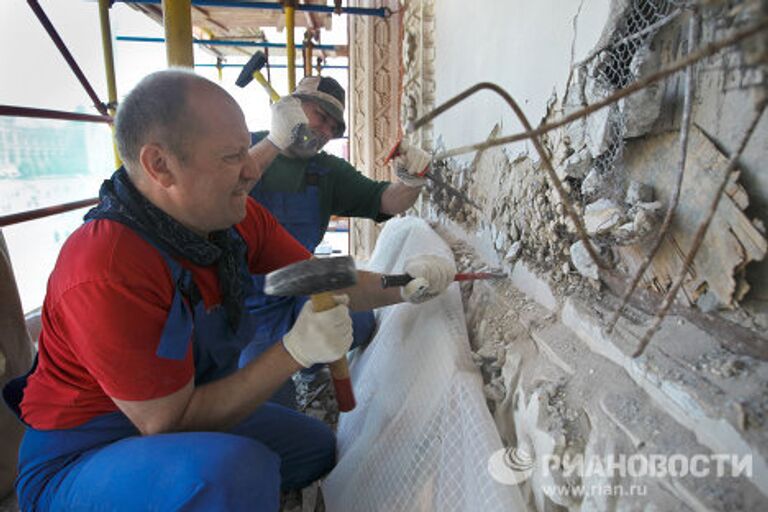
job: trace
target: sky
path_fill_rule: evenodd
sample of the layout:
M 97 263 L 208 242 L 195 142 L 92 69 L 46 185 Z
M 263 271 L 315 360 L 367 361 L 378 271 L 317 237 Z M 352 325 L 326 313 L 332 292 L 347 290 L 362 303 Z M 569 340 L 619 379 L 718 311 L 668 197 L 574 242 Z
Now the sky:
M 0 60 L 2 67 L 0 78 L 0 104 L 72 111 L 78 108 L 85 108 L 87 112 L 96 113 L 90 100 L 25 0 L 0 0 Z M 93 0 L 40 0 L 40 4 L 102 101 L 107 101 L 106 82 L 103 61 L 97 2 Z M 147 73 L 166 68 L 164 44 L 155 43 L 113 42 L 118 94 L 118 99 L 123 96 Z M 242 90 L 233 85 L 239 73 L 239 68 L 225 68 L 222 85 L 234 96 L 244 110 L 249 128 L 253 131 L 269 128 L 269 100 L 267 94 L 254 82 Z M 123 3 L 115 3 L 110 11 L 113 38 L 120 35 L 155 37 L 163 37 L 163 27 Z M 333 15 L 333 31 L 323 31 L 322 40 L 324 44 L 346 44 L 346 17 Z M 284 69 L 272 69 L 273 85 L 280 94 L 287 93 L 287 77 Z M 195 55 L 195 63 L 215 63 L 215 57 L 197 48 Z M 286 35 L 273 29 L 265 31 L 270 42 L 284 42 Z M 346 87 L 346 73 L 342 70 L 327 70 L 324 74 L 333 76 Z M 217 70 L 197 67 L 196 72 L 218 82 Z M 296 31 L 296 41 L 300 44 L 304 29 L 300 27 Z M 229 63 L 244 63 L 245 59 L 233 60 Z M 271 62 L 280 63 L 280 58 L 270 58 Z M 301 77 L 301 70 L 297 70 L 297 77 Z

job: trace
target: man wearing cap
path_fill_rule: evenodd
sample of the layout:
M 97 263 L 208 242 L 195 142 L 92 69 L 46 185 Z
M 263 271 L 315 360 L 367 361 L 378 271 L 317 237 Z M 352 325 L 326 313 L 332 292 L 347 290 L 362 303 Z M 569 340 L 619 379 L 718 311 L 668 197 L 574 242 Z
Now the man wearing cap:
M 400 155 L 393 160 L 398 177 L 398 182 L 378 181 L 369 179 L 344 160 L 319 150 L 331 139 L 341 137 L 345 130 L 344 114 L 345 90 L 331 77 L 310 76 L 302 79 L 293 94 L 272 105 L 272 130 L 252 134 L 252 144 L 267 138 L 279 153 L 268 165 L 260 181 L 249 194 L 269 210 L 287 230 L 312 253 L 323 238 L 332 215 L 367 218 L 380 223 L 407 209 L 415 202 L 426 179 L 417 175 L 428 166 L 431 158 L 428 153 L 416 147 L 401 144 Z M 245 364 L 280 338 L 292 325 L 304 299 L 268 297 L 262 294 L 258 300 L 249 304 L 252 311 L 260 310 L 264 317 L 264 330 L 243 353 L 240 364 Z M 354 338 L 353 348 L 369 340 L 376 325 L 371 311 L 353 314 Z M 278 402 L 291 404 L 293 393 L 289 385 Z M 261 277 L 256 277 L 258 287 L 263 285 Z M 296 142 L 295 133 L 301 134 Z

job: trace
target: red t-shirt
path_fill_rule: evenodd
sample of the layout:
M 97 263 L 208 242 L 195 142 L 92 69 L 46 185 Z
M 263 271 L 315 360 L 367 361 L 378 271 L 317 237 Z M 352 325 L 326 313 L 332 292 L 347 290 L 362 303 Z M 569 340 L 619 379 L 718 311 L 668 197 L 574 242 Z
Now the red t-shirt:
M 98 220 L 84 224 L 70 236 L 62 248 L 55 268 L 50 277 L 43 307 L 37 369 L 29 378 L 21 406 L 23 420 L 36 429 L 70 428 L 82 424 L 96 416 L 118 410 L 111 397 L 123 400 L 146 400 L 162 397 L 179 390 L 193 377 L 195 373 L 191 342 L 184 360 L 161 359 L 156 353 L 175 290 L 167 263 L 159 252 L 130 228 L 111 220 Z M 248 246 L 248 262 L 251 273 L 265 273 L 294 262 L 309 258 L 310 254 L 282 228 L 267 210 L 249 198 L 246 218 L 236 227 Z M 221 303 L 216 264 L 202 268 L 182 259 L 181 265 L 190 270 L 207 309 Z

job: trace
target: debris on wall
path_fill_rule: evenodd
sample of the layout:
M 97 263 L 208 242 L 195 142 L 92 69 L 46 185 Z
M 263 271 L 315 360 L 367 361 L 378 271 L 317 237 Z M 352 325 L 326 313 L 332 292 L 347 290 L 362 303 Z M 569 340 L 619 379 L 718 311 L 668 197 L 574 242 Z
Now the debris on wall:
M 705 239 L 689 270 L 689 277 L 683 286 L 684 298 L 689 305 L 697 304 L 702 311 L 708 312 L 725 307 L 734 308 L 750 288 L 743 275 L 746 264 L 763 259 L 768 247 L 765 237 L 744 212 L 750 203 L 746 191 L 738 182 L 738 172 L 734 172 Z M 675 213 L 673 228 L 664 242 L 646 274 L 646 284 L 663 294 L 680 270 L 696 230 L 703 220 L 728 159 L 715 147 L 700 129 L 693 127 L 690 135 L 689 150 L 681 192 L 682 198 Z M 624 161 L 629 175 L 653 184 L 661 202 L 667 202 L 672 185 L 669 170 L 675 165 L 678 140 L 674 132 L 645 138 L 642 144 L 627 144 Z M 642 245 L 633 245 L 618 248 L 630 274 L 634 272 L 642 255 Z
M 674 170 L 680 158 L 678 126 L 659 131 L 661 113 L 671 101 L 680 102 L 680 95 L 670 99 L 670 87 L 656 83 L 621 101 L 565 126 L 561 132 L 548 133 L 543 139 L 551 155 L 557 173 L 580 215 L 592 242 L 626 276 L 638 270 L 646 252 L 658 236 L 662 218 L 670 204 Z M 595 286 L 599 278 L 598 269 L 575 234 L 575 228 L 535 158 L 526 155 L 510 156 L 504 151 L 481 150 L 469 165 L 448 161 L 438 162 L 434 171 L 484 207 L 482 212 L 437 188 L 431 189 L 429 215 L 446 218 L 488 238 L 501 260 L 511 266 L 520 257 L 545 272 L 564 294 L 575 282 L 572 270 Z M 562 104 L 555 104 L 550 116 L 556 118 L 605 98 L 617 88 L 654 73 L 668 60 L 679 55 L 668 46 L 682 27 L 680 3 L 641 1 L 617 4 L 618 16 L 613 18 L 614 40 L 574 68 Z M 745 270 L 748 264 L 765 258 L 766 242 L 760 221 L 745 214 L 751 200 L 735 172 L 702 247 L 695 258 L 683 289 L 684 301 L 706 312 L 735 307 L 750 289 Z M 668 290 L 679 271 L 718 184 L 718 176 L 727 166 L 727 158 L 698 126 L 692 126 L 682 190 L 671 228 L 641 285 L 662 294 Z M 664 26 L 664 53 L 653 35 Z M 501 127 L 495 126 L 487 139 L 499 138 Z
M 519 484 L 531 510 L 631 510 L 652 502 L 657 510 L 755 510 L 765 505 L 768 481 L 757 475 L 768 459 L 768 441 L 766 437 L 768 362 L 723 350 L 720 340 L 680 316 L 667 317 L 657 343 L 639 360 L 627 356 L 651 318 L 641 310 L 630 309 L 611 336 L 604 333 L 604 320 L 615 303 L 587 287 L 572 295 L 554 312 L 535 302 L 509 281 L 476 281 L 461 284 L 474 360 L 483 375 L 485 396 L 505 446 L 534 460 L 556 457 L 560 460 L 613 460 L 674 454 L 678 457 L 712 457 L 718 454 L 749 454 L 753 465 L 753 478 L 709 475 L 697 478 L 688 473 L 660 477 L 651 475 L 578 473 L 559 466 L 544 471 L 536 465 L 530 478 Z M 487 263 L 473 248 L 471 238 L 454 227 L 438 224 L 437 229 L 453 248 L 459 268 L 477 269 Z M 625 494 L 588 493 L 585 489 L 623 489 Z M 538 279 L 532 286 L 552 288 L 545 279 Z

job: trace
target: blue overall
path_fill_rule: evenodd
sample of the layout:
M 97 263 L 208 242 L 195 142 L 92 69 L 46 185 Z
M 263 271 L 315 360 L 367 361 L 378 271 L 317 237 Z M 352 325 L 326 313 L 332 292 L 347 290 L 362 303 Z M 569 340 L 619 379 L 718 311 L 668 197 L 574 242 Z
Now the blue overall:
M 328 472 L 335 463 L 335 436 L 324 423 L 276 404 L 266 403 L 239 425 L 228 432 L 189 432 L 142 436 L 124 414 L 117 412 L 99 416 L 78 427 L 60 430 L 40 430 L 27 427 L 19 452 L 19 474 L 16 485 L 21 510 L 134 511 L 144 510 L 257 511 L 278 510 L 280 490 L 302 488 Z M 195 382 L 199 385 L 218 379 L 236 370 L 240 352 L 256 330 L 259 316 L 244 314 L 236 334 L 229 327 L 224 308 L 219 305 L 206 312 L 202 299 L 192 306 L 188 300 L 192 274 L 161 250 L 177 287 L 156 354 L 162 358 L 183 359 L 192 334 L 195 362 Z M 7 403 L 20 416 L 19 410 L 27 375 L 10 382 L 3 391 Z M 248 285 L 245 293 L 251 294 L 254 290 Z M 232 229 L 232 236 L 240 236 Z
M 258 182 L 249 195 L 271 212 L 286 230 L 312 253 L 321 241 L 327 226 L 322 226 L 320 222 L 319 177 L 330 172 L 310 161 L 305 172 L 305 190 L 301 192 L 278 192 L 265 190 L 262 184 Z M 243 366 L 282 338 L 292 327 L 307 297 L 280 297 L 268 296 L 263 293 L 264 276 L 254 276 L 254 284 L 258 292 L 247 301 L 246 305 L 250 313 L 257 315 L 261 318 L 256 336 L 243 352 L 239 364 Z M 353 328 L 353 348 L 364 344 L 370 339 L 375 327 L 375 320 L 372 311 L 352 312 Z M 273 399 L 279 403 L 291 404 L 291 397 L 285 396 L 293 392 L 290 380 L 276 395 Z

